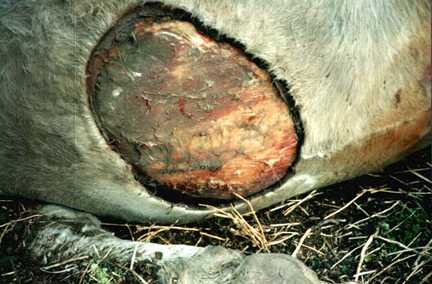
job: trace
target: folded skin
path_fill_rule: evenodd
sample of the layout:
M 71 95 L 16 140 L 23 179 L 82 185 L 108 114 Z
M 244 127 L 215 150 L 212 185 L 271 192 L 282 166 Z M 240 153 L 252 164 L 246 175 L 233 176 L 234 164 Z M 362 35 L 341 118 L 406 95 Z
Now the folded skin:
M 152 243 L 127 241 L 116 238 L 113 234 L 102 229 L 98 220 L 90 214 L 48 204 L 37 212 L 44 216 L 31 227 L 31 236 L 28 250 L 34 259 L 38 260 L 41 266 L 58 263 L 65 260 L 78 258 L 82 256 L 96 258 L 101 255 L 108 256 L 118 264 L 128 267 L 133 263 L 137 265 L 145 263 L 155 271 L 154 276 L 159 283 L 182 283 L 186 284 L 201 283 L 211 284 L 226 283 L 234 284 L 249 283 L 288 283 L 319 284 L 324 282 L 319 281 L 315 273 L 308 268 L 300 261 L 289 255 L 261 253 L 251 255 L 247 255 L 238 251 L 219 247 L 199 247 L 188 245 L 164 245 Z

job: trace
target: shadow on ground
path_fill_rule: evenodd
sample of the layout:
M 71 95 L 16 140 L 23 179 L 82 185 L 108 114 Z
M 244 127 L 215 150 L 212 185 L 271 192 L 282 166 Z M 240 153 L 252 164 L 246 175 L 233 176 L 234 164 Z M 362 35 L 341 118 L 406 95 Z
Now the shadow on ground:
M 121 238 L 166 244 L 219 245 L 244 251 L 248 253 L 265 252 L 285 253 L 295 255 L 318 274 L 322 280 L 334 283 L 353 281 L 364 283 L 432 283 L 432 213 L 431 148 L 418 152 L 381 171 L 288 200 L 269 209 L 243 216 L 235 213 L 224 213 L 203 223 L 178 226 L 119 224 L 114 220 L 103 220 L 105 228 L 112 231 Z M 83 258 L 40 268 L 25 255 L 25 237 L 36 217 L 30 212 L 38 203 L 26 200 L 11 200 L 0 197 L 0 283 L 154 283 L 152 267 L 144 265 L 135 266 L 133 272 L 129 268 L 117 266 L 115 260 L 106 255 L 98 259 Z

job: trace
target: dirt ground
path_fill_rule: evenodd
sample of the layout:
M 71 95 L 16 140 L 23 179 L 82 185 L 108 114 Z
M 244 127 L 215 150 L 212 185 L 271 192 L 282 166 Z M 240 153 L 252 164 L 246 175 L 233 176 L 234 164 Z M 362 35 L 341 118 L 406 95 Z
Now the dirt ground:
M 112 231 L 121 238 L 143 241 L 150 241 L 164 244 L 219 245 L 252 253 L 260 251 L 293 254 L 303 261 L 318 274 L 321 280 L 333 283 L 356 281 L 360 283 L 432 283 L 432 175 L 431 148 L 414 154 L 384 170 L 291 199 L 266 210 L 244 216 L 224 213 L 203 223 L 180 226 L 170 226 L 122 224 L 112 220 L 103 220 L 105 228 Z M 107 255 L 97 259 L 82 257 L 77 260 L 40 267 L 26 255 L 25 250 L 29 225 L 37 218 L 32 215 L 31 210 L 37 203 L 26 200 L 12 200 L 0 197 L 0 283 L 155 283 L 153 268 L 144 264 L 135 266 L 133 271 L 117 263 Z

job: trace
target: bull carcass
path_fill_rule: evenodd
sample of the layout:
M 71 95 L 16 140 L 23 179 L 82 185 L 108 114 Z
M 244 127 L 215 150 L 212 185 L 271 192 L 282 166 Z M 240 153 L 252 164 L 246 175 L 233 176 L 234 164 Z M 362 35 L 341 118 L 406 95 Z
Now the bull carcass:
M 397 160 L 428 135 L 431 121 L 431 78 L 430 1 L 190 1 L 170 0 L 150 4 L 145 1 L 1 1 L 0 6 L 0 127 L 2 131 L 0 157 L 0 194 L 22 196 L 65 206 L 101 216 L 111 216 L 134 222 L 187 223 L 211 216 L 216 211 L 197 204 L 208 203 L 220 210 L 230 210 L 232 202 L 240 213 L 250 209 L 241 199 L 246 196 L 254 208 L 258 210 L 302 193 L 363 174 Z

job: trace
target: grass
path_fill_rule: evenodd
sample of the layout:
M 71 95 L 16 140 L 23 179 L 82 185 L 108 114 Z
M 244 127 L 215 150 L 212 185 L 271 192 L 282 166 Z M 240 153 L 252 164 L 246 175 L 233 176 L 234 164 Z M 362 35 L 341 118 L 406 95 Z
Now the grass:
M 140 241 L 150 241 L 164 244 L 219 245 L 251 253 L 260 252 L 271 252 L 291 254 L 302 260 L 317 273 L 322 280 L 332 283 L 351 281 L 363 283 L 432 283 L 432 211 L 431 150 L 427 149 L 416 153 L 404 160 L 381 171 L 291 199 L 266 210 L 255 212 L 251 206 L 250 213 L 243 216 L 234 211 L 230 213 L 221 212 L 211 220 L 186 226 L 174 226 L 117 224 L 110 220 L 103 220 L 105 227 L 120 237 Z M 26 226 L 38 217 L 30 214 L 35 203 L 29 201 L 1 200 L 0 205 L 0 283 L 154 283 L 152 270 L 146 264 L 137 264 L 132 270 L 128 267 L 122 267 L 107 255 L 96 259 L 80 259 L 48 269 L 38 267 L 25 257 L 23 238 Z

